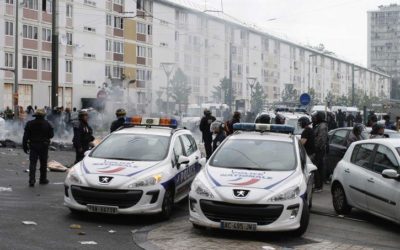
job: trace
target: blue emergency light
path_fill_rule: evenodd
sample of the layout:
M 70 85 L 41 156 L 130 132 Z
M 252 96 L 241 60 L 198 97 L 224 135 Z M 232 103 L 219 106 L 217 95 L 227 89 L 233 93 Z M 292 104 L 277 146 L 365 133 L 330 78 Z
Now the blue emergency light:
M 293 134 L 295 129 L 294 127 L 289 125 L 271 124 L 265 124 L 245 123 L 237 123 L 233 125 L 233 130 L 238 131 L 252 131 L 267 132 L 282 133 L 289 134 Z
M 178 122 L 176 119 L 164 118 L 143 118 L 140 116 L 136 116 L 132 117 L 126 117 L 125 120 L 125 124 L 127 124 L 137 126 L 144 126 L 149 127 L 153 126 L 164 127 L 169 127 L 175 129 L 178 127 Z

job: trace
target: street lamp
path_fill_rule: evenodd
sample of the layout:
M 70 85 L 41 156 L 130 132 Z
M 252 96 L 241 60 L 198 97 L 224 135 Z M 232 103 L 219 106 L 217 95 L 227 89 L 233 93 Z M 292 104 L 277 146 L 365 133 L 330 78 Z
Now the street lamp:
M 253 87 L 255 86 L 257 79 L 256 77 L 247 77 L 247 81 L 248 85 L 250 88 L 250 110 L 251 112 L 253 108 L 252 101 Z
M 175 63 L 162 63 L 160 64 L 164 71 L 167 77 L 167 85 L 166 90 L 167 100 L 167 104 L 166 113 L 169 114 L 169 90 L 170 80 L 170 76 L 174 69 L 175 65 Z

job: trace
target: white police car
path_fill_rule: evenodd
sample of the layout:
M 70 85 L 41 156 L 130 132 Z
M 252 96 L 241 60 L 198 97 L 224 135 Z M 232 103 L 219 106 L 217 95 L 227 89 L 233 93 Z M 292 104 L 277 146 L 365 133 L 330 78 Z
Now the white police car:
M 91 151 L 87 153 L 83 160 L 70 169 L 65 181 L 65 205 L 70 208 L 72 212 L 85 211 L 99 213 L 122 214 L 160 213 L 163 218 L 168 218 L 171 213 L 174 203 L 178 202 L 186 197 L 190 189 L 190 185 L 195 176 L 201 169 L 201 154 L 190 131 L 182 129 L 176 129 L 177 120 L 133 117 L 126 120 L 134 126 L 118 130 L 107 137 Z
M 232 230 L 255 231 L 293 231 L 293 235 L 301 235 L 306 231 L 309 220 L 309 206 L 311 206 L 312 198 L 313 172 L 317 169 L 309 160 L 303 147 L 296 137 L 291 135 L 295 128 L 285 125 L 249 124 L 238 123 L 233 126 L 236 132 L 222 143 L 206 165 L 200 172 L 192 183 L 189 199 L 190 219 L 194 227 L 200 228 L 205 227 L 218 228 Z

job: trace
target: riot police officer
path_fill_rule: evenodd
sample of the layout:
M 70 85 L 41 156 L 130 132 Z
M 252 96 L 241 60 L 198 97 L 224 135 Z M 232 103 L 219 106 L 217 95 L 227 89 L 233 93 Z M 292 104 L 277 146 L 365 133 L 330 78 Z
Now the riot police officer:
M 117 120 L 113 121 L 110 128 L 110 133 L 114 132 L 115 131 L 119 128 L 124 125 L 125 122 L 126 112 L 124 109 L 118 109 L 117 111 L 116 109 L 116 114 Z
M 84 110 L 80 111 L 78 117 L 79 121 L 74 124 L 74 130 L 73 145 L 75 149 L 76 153 L 76 158 L 75 163 L 77 163 L 81 161 L 84 157 L 84 153 L 90 148 L 90 143 L 94 140 L 92 128 L 89 126 L 88 121 L 88 113 Z
M 212 133 L 210 129 L 210 127 L 211 123 L 215 121 L 216 119 L 212 114 L 210 110 L 206 109 L 204 111 L 204 115 L 200 122 L 200 130 L 202 133 L 202 138 L 203 140 L 206 153 L 206 158 L 209 159 L 212 153 Z
M 270 124 L 271 120 L 271 117 L 267 114 L 261 114 L 261 115 L 257 117 L 255 123 L 264 124 Z
M 224 123 L 223 123 L 219 121 L 215 121 L 210 125 L 210 129 L 211 131 L 214 135 L 215 136 L 212 142 L 212 151 L 213 153 L 224 140 L 226 138 L 224 126 Z
M 39 158 L 40 164 L 40 184 L 48 184 L 49 182 L 47 178 L 47 170 L 48 152 L 50 140 L 54 136 L 54 132 L 53 128 L 49 122 L 45 118 L 46 112 L 42 109 L 37 109 L 33 116 L 35 119 L 30 121 L 26 124 L 24 133 L 23 138 L 23 149 L 25 153 L 29 154 L 30 165 L 29 166 L 29 186 L 33 187 L 36 181 L 35 174 L 36 176 L 36 166 Z

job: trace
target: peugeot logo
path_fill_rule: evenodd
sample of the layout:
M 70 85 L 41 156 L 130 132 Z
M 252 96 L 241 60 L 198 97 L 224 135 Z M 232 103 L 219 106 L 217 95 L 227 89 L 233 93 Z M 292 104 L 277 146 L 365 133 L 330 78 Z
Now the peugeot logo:
M 234 188 L 233 193 L 236 198 L 243 198 L 247 197 L 247 196 L 250 191 L 249 190 L 245 190 L 235 189 Z
M 109 184 L 110 182 L 113 178 L 114 177 L 103 176 L 99 176 L 99 182 L 102 184 Z

